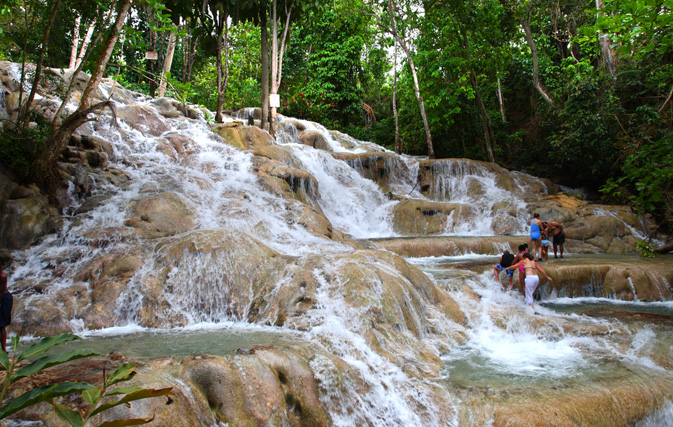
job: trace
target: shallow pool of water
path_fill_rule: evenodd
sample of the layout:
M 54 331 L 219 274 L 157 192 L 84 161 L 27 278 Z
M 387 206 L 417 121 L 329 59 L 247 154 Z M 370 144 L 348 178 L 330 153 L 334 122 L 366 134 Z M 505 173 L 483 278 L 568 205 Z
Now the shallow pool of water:
M 300 334 L 276 328 L 242 324 L 229 324 L 225 325 L 198 325 L 187 328 L 171 329 L 135 329 L 123 328 L 88 332 L 79 335 L 84 339 L 66 343 L 54 348 L 54 351 L 66 351 L 78 349 L 89 349 L 105 354 L 112 352 L 120 353 L 130 359 L 143 360 L 156 357 L 173 356 L 179 358 L 194 354 L 206 354 L 223 356 L 234 353 L 239 349 L 247 349 L 257 346 L 269 346 L 296 343 L 301 340 Z M 29 346 L 31 342 L 22 342 L 21 348 Z

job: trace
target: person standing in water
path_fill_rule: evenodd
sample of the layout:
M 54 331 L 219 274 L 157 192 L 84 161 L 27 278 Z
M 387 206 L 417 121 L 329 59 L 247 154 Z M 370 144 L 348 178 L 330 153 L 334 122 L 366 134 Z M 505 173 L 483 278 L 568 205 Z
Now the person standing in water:
M 499 263 L 495 266 L 494 271 L 496 281 L 499 282 L 499 273 L 504 270 L 506 270 L 506 273 L 509 279 L 508 291 L 511 291 L 513 286 L 513 277 L 514 271 L 505 269 L 514 263 L 513 262 L 516 257 L 507 250 L 505 250 L 503 254 L 499 259 Z
M 550 221 L 547 229 L 549 234 L 553 239 L 553 244 L 554 258 L 557 258 L 557 247 L 561 248 L 560 249 L 560 258 L 563 258 L 565 235 L 562 225 L 558 222 L 554 221 Z
M 533 213 L 533 219 L 531 223 L 530 238 L 531 238 L 532 254 L 538 261 L 542 261 L 541 254 L 541 232 L 542 222 L 539 218 L 539 213 Z
M 518 247 L 518 252 L 513 261 L 512 260 L 512 264 L 518 263 L 524 258 L 524 254 L 527 254 L 528 245 L 526 242 Z M 519 283 L 522 295 L 525 295 L 525 275 L 523 266 L 519 266 Z
M 7 282 L 7 277 L 2 268 L 1 262 L 0 265 L 0 339 L 0 343 L 4 352 L 7 352 L 6 346 L 7 332 L 6 327 L 11 324 L 11 317 L 13 302 L 12 294 L 8 291 Z
M 549 240 L 549 224 L 546 222 L 542 222 L 542 226 L 541 247 L 541 257 L 544 261 L 548 261 L 549 246 L 550 248 L 551 243 Z
M 551 277 L 547 275 L 544 271 L 534 260 L 533 255 L 526 253 L 522 261 L 507 268 L 513 270 L 521 265 L 524 267 L 525 273 L 525 297 L 526 303 L 530 305 L 530 306 L 537 315 L 534 306 L 534 293 L 539 284 L 539 277 L 536 271 L 537 270 L 543 274 L 549 281 L 553 281 Z

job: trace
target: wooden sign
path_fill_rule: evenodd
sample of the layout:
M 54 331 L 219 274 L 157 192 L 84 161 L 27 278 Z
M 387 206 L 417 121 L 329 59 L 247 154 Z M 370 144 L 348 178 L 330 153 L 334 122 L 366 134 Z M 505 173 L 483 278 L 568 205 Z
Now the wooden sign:
M 157 60 L 158 56 L 156 51 L 146 51 L 145 54 L 145 59 L 148 60 Z

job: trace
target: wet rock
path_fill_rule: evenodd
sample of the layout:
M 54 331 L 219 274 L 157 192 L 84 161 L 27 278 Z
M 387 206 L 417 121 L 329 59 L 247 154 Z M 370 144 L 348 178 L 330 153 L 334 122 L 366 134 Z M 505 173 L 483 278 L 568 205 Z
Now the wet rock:
M 46 197 L 38 196 L 5 201 L 0 206 L 0 247 L 4 248 L 19 249 L 27 248 L 37 239 L 58 229 L 61 223 L 57 210 L 50 205 Z
M 124 224 L 138 229 L 146 238 L 164 237 L 187 231 L 193 228 L 195 224 L 193 214 L 187 204 L 182 200 L 181 196 L 175 193 L 161 193 L 159 194 L 146 196 L 135 202 L 128 209 L 128 218 Z
M 253 149 L 268 146 L 273 143 L 273 138 L 265 131 L 255 126 L 246 126 L 241 122 L 236 121 L 220 124 L 213 125 L 213 130 L 224 139 L 226 143 L 234 147 L 244 149 Z
M 163 117 L 159 115 L 155 109 L 144 105 L 130 105 L 117 109 L 117 115 L 119 119 L 125 122 L 131 127 L 141 132 L 146 135 L 156 136 L 160 136 L 165 132 L 169 131 L 170 128 Z
M 333 151 L 331 147 L 321 132 L 316 130 L 304 130 L 300 136 L 300 140 L 302 144 L 310 146 L 314 148 L 323 150 L 328 151 Z
M 395 232 L 404 235 L 431 235 L 444 233 L 453 229 L 454 224 L 469 221 L 474 218 L 475 212 L 467 205 L 455 203 L 444 203 L 409 199 L 397 204 L 394 208 L 393 225 Z

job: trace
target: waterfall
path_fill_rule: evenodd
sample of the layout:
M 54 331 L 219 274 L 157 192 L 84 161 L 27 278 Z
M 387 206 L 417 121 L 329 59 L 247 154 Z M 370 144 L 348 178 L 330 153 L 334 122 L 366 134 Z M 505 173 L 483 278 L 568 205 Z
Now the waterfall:
M 15 252 L 9 284 L 21 306 L 22 319 L 43 311 L 64 322 L 54 325 L 89 335 L 149 330 L 170 334 L 179 329 L 209 329 L 221 324 L 236 329 L 257 328 L 291 337 L 293 344 L 311 354 L 305 358 L 320 389 L 320 399 L 335 426 L 368 425 L 488 425 L 514 399 L 535 404 L 561 401 L 577 390 L 589 402 L 596 384 L 609 384 L 617 374 L 641 383 L 645 395 L 654 372 L 669 374 L 672 344 L 667 323 L 647 325 L 573 312 L 574 306 L 563 312 L 557 306 L 607 305 L 604 295 L 606 271 L 573 284 L 576 294 L 541 284 L 536 304 L 539 315 L 533 314 L 517 293 L 507 293 L 493 278 L 493 266 L 504 249 L 513 250 L 514 239 L 489 240 L 505 222 L 512 234 L 527 234 L 530 202 L 542 199 L 550 191 L 542 180 L 522 173 L 507 173 L 485 163 L 459 159 L 433 161 L 395 154 L 370 142 L 359 141 L 311 122 L 281 116 L 275 145 L 257 150 L 234 149 L 200 119 L 158 117 L 163 133 L 152 136 L 149 128 L 121 120 L 117 128 L 105 114 L 97 122 L 84 125 L 79 133 L 109 142 L 108 169 L 89 171 L 96 184 L 89 198 L 80 199 L 72 185 L 68 192 L 73 202 L 58 233 L 45 236 L 28 249 Z M 463 217 L 454 211 L 443 234 L 471 240 L 462 252 L 447 236 L 438 242 L 447 252 L 452 243 L 458 256 L 414 258 L 379 249 L 365 239 L 396 238 L 394 211 L 405 202 L 454 205 L 477 214 Z M 300 128 L 320 132 L 332 152 L 301 145 Z M 670 298 L 665 276 L 650 274 L 662 298 Z M 625 306 L 639 311 L 647 304 L 637 300 L 612 311 L 621 315 Z M 431 208 L 412 208 L 421 217 L 436 214 Z M 242 109 L 236 117 L 247 121 L 254 109 Z M 152 102 L 139 97 L 137 106 L 154 109 Z M 671 302 L 656 307 L 670 316 Z M 292 192 L 304 192 L 310 202 L 303 201 Z M 287 181 L 301 180 L 299 191 Z M 561 260 L 556 275 L 561 276 L 565 260 Z M 627 277 L 636 300 L 636 284 Z M 615 216 L 609 211 L 595 211 L 604 216 Z M 159 206 L 155 212 L 140 209 Z

